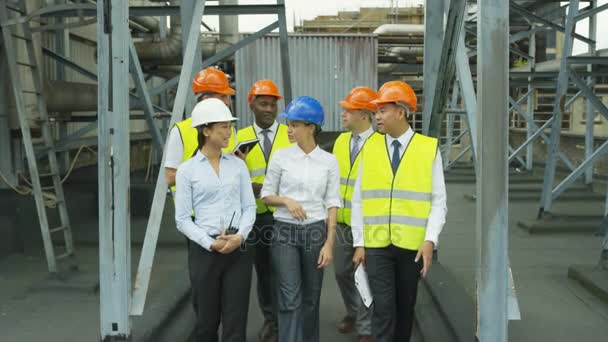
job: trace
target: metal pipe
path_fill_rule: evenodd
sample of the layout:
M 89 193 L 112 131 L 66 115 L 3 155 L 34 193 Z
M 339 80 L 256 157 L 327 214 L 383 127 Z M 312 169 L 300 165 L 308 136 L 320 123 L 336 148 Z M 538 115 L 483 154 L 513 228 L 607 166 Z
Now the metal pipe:
M 97 84 L 74 82 L 60 81 L 54 80 L 46 83 L 45 88 L 47 104 L 47 108 L 49 112 L 69 112 L 92 111 L 97 110 L 97 93 L 98 89 Z
M 183 57 L 182 54 L 182 26 L 180 16 L 171 16 L 171 28 L 166 39 L 156 42 L 139 42 L 134 44 L 139 58 L 145 69 L 145 64 L 162 65 L 181 65 Z M 205 37 L 202 41 L 201 52 L 203 58 L 207 58 L 215 54 L 217 47 L 217 39 L 213 37 Z M 179 5 L 179 1 L 174 0 L 170 1 L 172 5 Z
M 417 36 L 421 37 L 424 36 L 424 32 L 425 26 L 422 24 L 385 24 L 378 27 L 373 33 L 379 36 Z

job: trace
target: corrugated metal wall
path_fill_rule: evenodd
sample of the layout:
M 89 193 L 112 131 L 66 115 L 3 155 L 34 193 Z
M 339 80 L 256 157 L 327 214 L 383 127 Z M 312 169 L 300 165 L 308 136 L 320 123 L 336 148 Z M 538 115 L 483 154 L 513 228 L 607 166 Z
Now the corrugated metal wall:
M 350 35 L 343 36 L 293 35 L 289 37 L 290 60 L 293 97 L 307 95 L 318 99 L 322 104 L 326 113 L 324 131 L 342 131 L 340 116 L 342 109 L 338 104 L 353 87 L 361 86 L 377 87 L 377 40 L 374 36 Z M 236 84 L 237 96 L 236 111 L 240 120 L 237 126 L 242 127 L 249 125 L 254 121 L 247 102 L 247 94 L 252 84 L 259 79 L 272 79 L 283 91 L 283 83 L 281 70 L 279 37 L 275 34 L 261 38 L 237 52 L 235 57 L 236 67 Z M 279 101 L 279 113 L 281 113 L 286 105 L 283 101 Z

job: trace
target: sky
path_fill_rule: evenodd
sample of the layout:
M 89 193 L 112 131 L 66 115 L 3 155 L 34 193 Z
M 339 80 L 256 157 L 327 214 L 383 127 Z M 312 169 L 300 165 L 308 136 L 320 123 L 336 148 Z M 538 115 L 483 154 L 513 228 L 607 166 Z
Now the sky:
M 361 7 L 389 7 L 392 0 L 285 0 L 286 6 L 286 17 L 289 32 L 293 30 L 294 22 L 298 25 L 302 20 L 309 19 L 313 19 L 319 15 L 335 15 L 338 11 L 345 10 L 357 10 Z M 276 21 L 276 15 L 250 15 L 239 17 L 239 28 L 240 32 L 254 32 Z M 597 49 L 603 49 L 608 48 L 608 30 L 608 11 L 598 14 L 597 43 Z M 394 0 L 399 7 L 409 7 L 423 5 L 425 0 Z M 576 32 L 584 36 L 588 36 L 588 18 L 578 23 Z M 219 26 L 217 16 L 204 16 L 204 22 L 216 30 Z M 575 39 L 574 48 L 575 54 L 587 52 L 587 45 Z M 261 4 L 276 3 L 275 0 L 238 0 L 240 4 Z M 598 0 L 598 6 L 608 3 L 608 0 Z M 581 8 L 587 5 L 587 2 L 579 4 Z

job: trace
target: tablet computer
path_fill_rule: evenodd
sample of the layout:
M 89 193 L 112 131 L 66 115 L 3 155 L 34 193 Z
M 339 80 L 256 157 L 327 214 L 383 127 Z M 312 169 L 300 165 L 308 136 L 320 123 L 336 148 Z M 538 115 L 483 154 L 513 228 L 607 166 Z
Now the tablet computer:
M 237 152 L 235 151 L 238 150 L 243 154 L 249 151 L 255 147 L 255 145 L 259 143 L 259 139 L 252 139 L 254 140 L 250 140 L 241 142 L 240 141 L 233 151 L 233 152 Z

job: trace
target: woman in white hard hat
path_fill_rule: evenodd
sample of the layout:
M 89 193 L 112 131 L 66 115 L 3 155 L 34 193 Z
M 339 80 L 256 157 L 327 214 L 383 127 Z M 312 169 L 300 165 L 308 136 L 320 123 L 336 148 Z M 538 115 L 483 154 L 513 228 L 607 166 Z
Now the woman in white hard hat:
M 232 155 L 222 153 L 222 149 L 228 145 L 231 132 L 231 122 L 236 120 L 223 102 L 213 97 L 200 102 L 194 107 L 192 115 L 192 126 L 197 129 L 200 148 L 193 157 L 179 166 L 176 177 L 176 221 L 178 230 L 190 240 L 188 258 L 194 308 L 198 307 L 195 336 L 197 342 L 218 341 L 218 327 L 222 325 L 222 342 L 245 342 L 252 267 L 251 259 L 242 246 L 253 226 L 256 215 L 256 204 L 247 167 L 242 160 Z M 195 218 L 193 222 L 192 211 Z
M 293 100 L 287 107 L 282 117 L 288 120 L 288 133 L 290 141 L 297 144 L 276 151 L 270 162 L 261 193 L 262 201 L 267 205 L 276 206 L 271 252 L 273 268 L 277 283 L 278 332 L 280 342 L 319 342 L 319 304 L 324 268 L 332 262 L 336 228 L 337 210 L 341 205 L 339 189 L 340 184 L 339 167 L 336 157 L 332 154 L 322 150 L 317 144 L 316 137 L 324 121 L 324 112 L 319 102 L 312 97 L 302 96 Z

